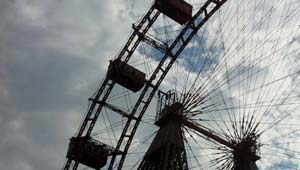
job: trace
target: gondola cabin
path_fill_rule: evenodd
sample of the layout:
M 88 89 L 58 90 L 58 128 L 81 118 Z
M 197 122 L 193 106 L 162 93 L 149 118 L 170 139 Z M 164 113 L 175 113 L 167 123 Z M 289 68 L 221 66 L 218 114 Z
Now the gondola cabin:
M 91 168 L 99 170 L 100 169 L 106 165 L 108 156 L 108 150 L 105 148 L 105 144 L 103 144 L 90 138 L 86 137 L 73 137 L 70 139 L 69 148 L 67 154 L 67 158 L 74 160 Z
M 134 92 L 136 92 L 140 90 L 144 85 L 146 80 L 145 81 L 146 76 L 143 72 L 117 59 L 116 60 L 110 61 L 110 65 L 109 66 L 107 75 L 109 79 L 114 81 L 124 87 Z
M 190 20 L 191 20 L 192 16 L 192 5 L 182 0 L 156 0 L 155 3 L 156 8 L 164 14 L 166 15 L 181 25 L 184 24 Z

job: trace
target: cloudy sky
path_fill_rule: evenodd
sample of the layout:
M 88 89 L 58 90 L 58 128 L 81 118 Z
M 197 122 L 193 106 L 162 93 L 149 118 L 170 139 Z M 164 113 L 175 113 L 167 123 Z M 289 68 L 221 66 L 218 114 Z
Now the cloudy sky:
M 87 105 L 87 100 L 94 92 L 105 74 L 109 59 L 113 58 L 129 36 L 131 24 L 136 22 L 149 6 L 152 1 L 146 0 L 46 0 L 0 0 L 0 135 L 0 169 L 11 170 L 35 170 L 42 169 L 47 170 L 60 169 L 64 162 L 69 138 L 74 134 L 83 118 Z M 288 18 L 289 11 L 295 10 L 287 4 L 300 4 L 290 0 L 285 2 L 278 0 L 268 3 L 264 3 L 265 8 L 257 8 L 257 18 L 263 19 L 264 10 L 276 7 L 275 11 L 269 19 L 259 26 L 257 30 L 246 26 L 246 20 L 253 17 L 252 12 L 239 23 L 243 26 L 237 26 L 228 21 L 223 23 L 216 19 L 211 22 L 209 29 L 205 28 L 201 33 L 202 37 L 201 41 L 192 42 L 189 48 L 207 44 L 210 53 L 214 53 L 213 58 L 208 58 L 209 62 L 213 65 L 220 61 L 221 54 L 228 49 L 226 53 L 237 52 L 229 48 L 244 49 L 250 49 L 250 41 L 241 47 L 238 43 L 244 44 L 243 38 L 236 42 L 231 38 L 220 40 L 209 39 L 206 35 L 212 35 L 219 31 L 220 25 L 227 26 L 227 31 L 223 32 L 225 36 L 232 37 L 244 30 L 255 32 L 252 37 L 257 42 L 265 44 L 265 51 L 272 49 L 280 49 L 280 42 L 274 48 L 274 41 L 278 38 L 285 40 L 283 44 L 290 44 L 291 49 L 287 50 L 299 49 L 299 31 L 292 35 L 287 33 L 297 31 L 287 24 L 281 32 L 274 35 L 290 35 L 285 37 L 266 38 L 268 34 L 272 33 L 272 24 L 276 29 L 282 26 L 277 26 L 276 18 Z M 187 72 L 197 72 L 196 68 L 188 66 L 194 63 L 196 67 L 203 66 L 205 54 L 198 48 L 194 53 L 199 53 L 200 58 L 186 58 L 191 55 L 191 51 L 183 54 L 184 59 L 179 61 L 178 65 L 183 66 L 182 71 L 175 73 L 176 77 L 186 77 Z M 234 72 L 230 81 L 238 81 L 234 75 L 240 72 L 233 68 L 239 68 L 241 58 L 237 57 L 232 62 L 227 59 L 228 68 Z M 259 61 L 260 65 L 251 66 L 251 71 L 263 68 L 259 79 L 264 79 L 264 75 L 276 69 L 268 66 L 264 66 L 264 62 Z M 224 79 L 227 66 L 220 64 L 221 71 L 213 74 L 218 78 Z M 276 76 L 285 76 L 289 70 L 281 69 L 269 81 L 276 80 Z M 174 81 L 174 72 L 162 86 L 167 87 Z M 248 10 L 254 12 L 243 3 L 243 12 L 239 13 L 246 17 Z M 231 95 L 240 91 L 230 90 L 224 93 Z M 300 64 L 293 64 L 291 69 L 295 70 Z M 259 40 L 264 37 L 271 45 Z M 254 80 L 248 79 L 249 85 L 254 88 L 257 86 L 249 84 Z M 277 52 L 272 61 L 277 61 L 276 56 L 280 56 Z M 247 70 L 248 65 L 240 67 Z M 279 84 L 271 88 L 278 89 Z M 241 87 L 232 85 L 232 89 Z M 231 16 L 230 10 L 226 16 Z M 236 32 L 230 30 L 238 28 Z M 211 83 L 218 84 L 216 80 Z M 197 7 L 200 3 L 194 3 Z M 254 7 L 260 6 L 254 3 Z M 221 46 L 225 42 L 227 46 Z M 258 60 L 254 56 L 253 61 Z M 230 23 L 234 26 L 225 25 Z M 268 97 L 263 99 L 267 101 Z
M 109 59 L 114 57 L 115 53 L 128 36 L 132 21 L 131 17 L 131 10 L 144 10 L 133 4 L 133 1 L 113 0 L 91 0 L 87 1 L 75 0 L 0 0 L 0 117 L 0 168 L 8 170 L 33 170 L 42 169 L 47 170 L 60 169 L 63 164 L 69 138 L 73 135 L 78 127 L 87 106 L 87 98 L 94 92 L 106 69 Z

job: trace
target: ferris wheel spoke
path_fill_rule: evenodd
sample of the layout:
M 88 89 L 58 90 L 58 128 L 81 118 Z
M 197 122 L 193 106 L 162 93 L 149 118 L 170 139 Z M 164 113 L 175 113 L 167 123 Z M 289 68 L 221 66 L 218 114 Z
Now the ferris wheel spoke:
M 270 107 L 268 108 L 267 108 L 263 115 L 264 117 L 268 117 L 265 120 L 265 122 L 269 121 L 270 118 L 271 120 L 271 115 L 267 113 L 271 112 L 270 111 L 271 107 Z M 295 109 L 294 107 L 294 111 L 291 111 L 289 114 L 285 115 L 285 117 L 279 118 L 276 120 L 275 118 L 274 123 L 275 121 L 274 125 L 271 126 L 271 127 L 275 125 L 277 125 L 275 124 L 281 121 L 286 117 L 291 115 L 292 113 L 297 110 L 297 106 Z M 285 99 L 281 101 L 282 102 L 273 109 L 275 110 L 279 110 L 280 105 L 281 106 L 284 106 L 283 102 L 284 104 L 288 98 L 292 93 L 290 91 L 289 95 L 288 93 Z M 288 108 L 292 106 L 291 104 L 287 104 L 287 107 L 284 109 L 288 110 Z M 281 93 L 280 98 L 283 94 L 283 91 L 282 94 Z M 274 100 L 275 97 L 274 96 L 272 100 Z M 298 75 L 293 78 L 300 76 Z
M 260 47 L 262 46 L 258 46 L 256 47 Z M 264 44 L 264 43 L 263 42 L 263 44 Z
M 192 146 L 185 136 L 185 141 L 187 145 L 188 149 L 187 147 L 188 154 L 191 156 L 187 157 L 191 159 L 189 170 L 190 169 L 195 169 L 192 167 L 205 168 L 213 168 L 211 167 L 217 168 L 218 160 L 217 158 L 213 159 L 214 161 L 211 160 L 212 159 L 210 158 L 215 156 L 210 153 L 208 153 L 204 150 L 208 149 L 206 148 L 207 149 L 202 148 L 198 148 L 201 150 L 198 150 L 200 152 L 204 152 L 206 154 L 197 155 L 195 152 L 198 151 L 194 149 L 196 148 L 192 147 Z M 199 157 L 203 157 L 203 156 L 208 158 L 210 160 L 208 161 L 207 162 L 203 161 L 200 162 Z M 213 147 L 212 148 L 208 148 L 209 150 L 215 150 Z M 196 163 L 192 163 L 193 160 Z M 186 132 L 188 132 L 190 134 L 187 130 Z M 196 141 L 195 139 L 194 141 Z M 207 151 L 209 152 L 211 151 Z M 216 152 L 215 154 L 217 154 Z
M 193 3 L 194 7 L 192 20 L 180 25 L 174 22 L 174 18 L 165 15 L 158 17 L 160 11 L 153 5 L 149 12 L 133 28 L 133 32 L 125 46 L 118 54 L 126 64 L 145 73 L 145 82 L 141 91 L 133 92 L 122 85 L 105 79 L 103 84 L 91 98 L 88 113 L 92 115 L 83 122 L 84 127 L 96 128 L 90 136 L 115 147 L 115 153 L 123 153 L 118 155 L 109 156 L 110 164 L 105 165 L 104 169 L 155 169 L 155 164 L 149 158 L 149 154 L 162 159 L 157 152 L 166 152 L 174 163 L 167 166 L 182 165 L 183 170 L 192 169 L 205 169 L 210 170 L 237 169 L 244 162 L 249 162 L 261 169 L 297 169 L 295 162 L 299 161 L 298 152 L 296 148 L 298 136 L 297 113 L 300 108 L 299 92 L 300 80 L 299 62 L 300 47 L 297 39 L 299 34 L 300 4 L 290 0 L 253 1 L 235 0 L 228 1 L 223 7 L 226 0 L 203 0 L 204 3 Z M 171 122 L 181 125 L 179 130 L 183 131 L 183 139 L 184 145 L 175 145 L 159 144 L 160 148 L 152 149 L 154 144 L 158 135 L 164 131 L 164 126 L 170 126 Z M 67 170 L 71 167 L 80 169 L 88 168 L 70 159 Z M 196 128 L 192 128 L 185 121 L 191 121 Z M 95 125 L 90 120 L 96 120 L 98 114 L 100 118 Z M 158 99 L 157 105 L 153 102 L 151 98 Z M 173 152 L 169 152 L 166 148 L 172 148 Z M 80 128 L 79 134 L 84 133 Z M 174 94 L 174 101 L 170 98 Z M 155 23 L 150 20 L 154 17 Z M 274 161 L 280 157 L 280 161 Z

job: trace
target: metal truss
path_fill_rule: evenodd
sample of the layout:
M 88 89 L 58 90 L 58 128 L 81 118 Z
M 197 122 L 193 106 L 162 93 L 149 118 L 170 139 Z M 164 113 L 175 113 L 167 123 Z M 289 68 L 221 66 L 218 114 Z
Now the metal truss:
M 186 25 L 174 41 L 171 46 L 167 48 L 163 57 L 160 61 L 158 65 L 152 74 L 149 81 L 146 84 L 139 98 L 131 112 L 131 116 L 136 116 L 138 120 L 128 119 L 125 125 L 122 133 L 118 141 L 116 148 L 118 150 L 123 150 L 117 169 L 121 170 L 127 154 L 128 150 L 133 139 L 134 135 L 141 120 L 155 93 L 168 72 L 173 64 L 192 38 L 198 31 L 208 20 L 227 0 L 208 0 L 198 11 L 193 17 Z M 113 155 L 108 169 L 111 170 L 113 169 L 117 155 Z M 126 142 L 125 147 L 121 148 L 121 144 L 126 140 L 123 139 L 127 139 Z M 152 84 L 159 73 L 161 75 L 156 82 Z M 130 124 L 134 128 L 129 129 Z M 167 60 L 168 57 L 171 60 Z M 140 111 L 138 113 L 138 107 Z
M 105 104 L 105 102 L 107 99 L 115 84 L 116 83 L 110 80 L 106 77 L 102 84 L 98 90 L 95 96 L 91 101 L 92 101 L 92 103 L 89 108 L 87 113 L 78 133 L 77 132 L 77 137 L 84 136 L 90 136 L 90 135 L 99 115 L 100 115 L 102 109 Z M 124 64 L 128 62 L 134 52 L 141 41 L 141 37 L 140 39 L 137 31 L 134 31 L 131 35 L 126 44 L 116 58 L 124 60 Z M 146 33 L 158 17 L 160 13 L 159 11 L 155 10 L 154 4 L 146 14 L 137 26 L 136 29 L 140 31 L 141 31 L 142 34 L 146 34 Z M 74 162 L 73 167 L 71 167 L 73 160 L 69 159 L 68 158 L 64 167 L 64 170 L 67 170 L 71 169 L 76 170 L 78 166 L 79 162 Z
M 123 154 L 116 154 L 112 156 L 108 169 L 111 170 L 115 165 L 115 161 L 117 156 L 121 157 L 117 166 L 117 170 L 121 170 L 129 148 L 139 124 L 153 97 L 161 83 L 177 58 L 197 32 L 208 20 L 227 0 L 208 0 L 198 11 L 186 25 L 174 41 L 170 47 L 168 47 L 164 44 L 155 40 L 148 36 L 146 34 L 161 13 L 155 9 L 155 5 L 152 6 L 137 26 L 133 25 L 134 30 L 126 44 L 116 58 L 120 59 L 125 63 L 127 63 L 138 46 L 143 41 L 165 54 L 147 82 L 140 95 L 133 109 L 128 113 L 121 110 L 114 106 L 107 104 L 106 101 L 116 82 L 110 80 L 107 78 L 105 79 L 94 97 L 84 120 L 76 137 L 86 136 L 90 136 L 90 135 L 103 107 L 106 107 L 128 118 L 121 135 L 115 148 L 115 150 Z M 71 169 L 76 170 L 79 163 L 75 161 L 72 165 L 73 160 L 68 159 L 63 170 L 67 170 Z M 160 76 L 156 82 L 154 80 L 160 72 Z M 129 126 L 133 126 L 134 127 L 129 129 Z M 121 144 L 125 142 L 125 146 Z M 170 60 L 166 59 L 170 58 Z

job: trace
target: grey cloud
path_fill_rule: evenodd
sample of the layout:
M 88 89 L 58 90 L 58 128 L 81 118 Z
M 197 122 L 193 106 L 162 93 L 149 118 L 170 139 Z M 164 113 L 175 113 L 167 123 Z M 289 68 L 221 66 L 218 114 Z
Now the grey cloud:
M 0 169 L 19 170 L 31 170 L 40 169 L 49 170 L 58 169 L 62 167 L 67 147 L 68 140 L 78 127 L 87 106 L 87 99 L 94 91 L 105 72 L 108 58 L 112 58 L 116 50 L 120 48 L 122 42 L 119 37 L 126 38 L 131 24 L 117 17 L 124 4 L 119 2 L 117 8 L 113 4 L 118 2 L 106 1 L 107 5 L 102 1 L 67 1 L 5 0 L 0 2 L 0 124 L 0 132 L 2 136 L 0 140 Z

